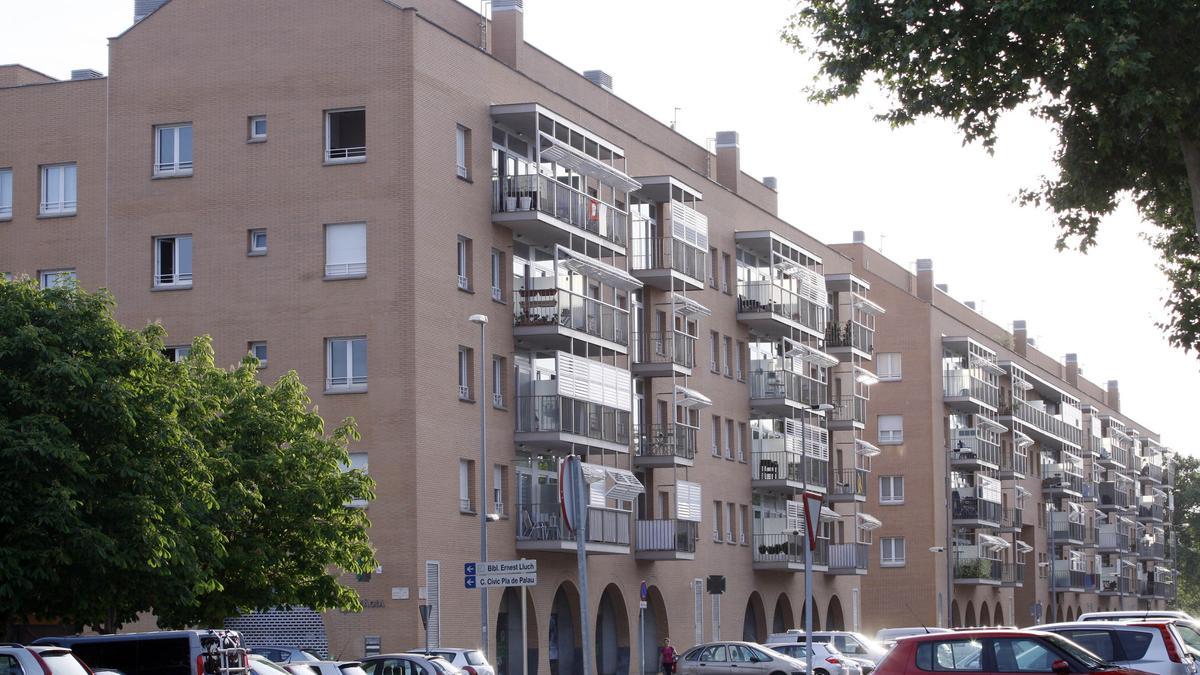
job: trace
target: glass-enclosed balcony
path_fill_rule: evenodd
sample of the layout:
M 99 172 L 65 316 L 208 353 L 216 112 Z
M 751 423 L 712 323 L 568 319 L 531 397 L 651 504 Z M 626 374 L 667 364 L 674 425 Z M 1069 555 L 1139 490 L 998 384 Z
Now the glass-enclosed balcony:
M 996 362 L 995 352 L 969 338 L 957 337 L 944 337 L 942 341 L 943 348 L 942 361 L 943 398 L 946 405 L 961 412 L 969 413 L 996 412 L 999 400 L 999 377 L 1004 371 Z
M 874 349 L 875 325 L 876 317 L 884 314 L 885 310 L 877 304 L 867 299 L 866 294 L 870 288 L 869 283 L 850 274 L 826 274 L 826 286 L 833 299 L 831 303 L 833 312 L 826 330 L 825 345 L 829 352 L 848 362 L 856 358 L 866 360 L 871 359 Z
M 583 239 L 609 248 L 623 255 L 629 226 L 629 193 L 642 186 L 626 174 L 624 152 L 620 148 L 537 103 L 492 105 L 492 142 L 493 222 L 508 228 L 534 245 L 566 244 L 573 239 Z
M 1085 539 L 1085 526 L 1082 520 L 1082 514 L 1074 511 L 1064 512 L 1060 511 L 1050 513 L 1050 538 L 1057 544 L 1067 544 L 1082 545 Z
M 1003 480 L 1020 480 L 1025 478 L 1029 471 L 1029 458 L 1025 448 L 1011 444 L 1007 444 L 1002 447 L 1000 458 L 999 477 Z
M 563 352 L 516 353 L 517 386 L 514 441 L 551 452 L 569 451 L 577 445 L 624 453 L 629 452 L 631 436 L 632 379 L 629 371 L 609 364 Z
M 1098 483 L 1099 508 L 1106 511 L 1113 510 L 1122 511 L 1132 506 L 1132 487 L 1128 481 L 1115 480 Z
M 1165 510 L 1161 503 L 1143 503 L 1138 505 L 1138 520 L 1141 522 L 1163 522 L 1164 518 Z
M 951 475 L 952 489 L 952 516 L 955 525 L 975 528 L 994 529 L 999 527 L 1002 519 L 1002 509 L 1001 486 L 998 480 L 982 474 L 965 474 L 955 473 Z
M 694 208 L 699 200 L 697 192 L 670 177 L 639 178 L 644 185 L 635 196 L 632 208 L 632 230 L 629 245 L 630 272 L 646 284 L 661 290 L 702 290 L 710 268 L 707 218 Z
M 518 442 L 537 443 L 534 439 L 522 437 L 526 434 L 549 434 L 562 438 L 576 436 L 584 445 L 594 442 L 610 445 L 617 445 L 627 451 L 630 440 L 630 412 L 599 404 L 556 395 L 540 396 L 517 396 L 516 434 Z
M 1078 592 L 1094 589 L 1096 584 L 1096 576 L 1087 572 L 1086 564 L 1081 557 L 1072 556 L 1069 560 L 1057 559 L 1053 560 L 1053 571 L 1052 584 L 1060 592 L 1067 590 Z
M 1015 507 L 1004 507 L 1002 511 L 999 531 L 1005 532 L 1020 533 L 1024 524 L 1023 508 Z
M 1043 460 L 1042 472 L 1043 476 L 1042 485 L 1043 493 L 1053 496 L 1070 496 L 1081 497 L 1084 490 L 1083 463 L 1080 457 L 1064 451 L 1060 453 L 1061 460 L 1057 462 Z
M 1145 483 L 1160 485 L 1163 483 L 1163 466 L 1147 461 L 1142 464 L 1139 474 L 1139 480 Z
M 693 560 L 695 556 L 699 522 L 674 519 L 652 519 L 644 520 L 638 519 L 636 523 L 636 533 L 635 554 L 638 559 L 655 560 Z
M 676 375 L 691 375 L 695 360 L 696 337 L 680 331 L 649 331 L 634 336 L 634 342 L 636 346 L 635 357 L 632 367 L 634 374 L 647 377 L 655 377 Z
M 771 231 L 736 232 L 737 248 L 737 319 L 758 332 L 773 336 L 787 336 L 796 330 L 805 331 L 817 338 L 824 338 L 826 330 L 828 296 L 819 258 Z
M 517 551 L 553 551 L 572 552 L 576 550 L 575 533 L 564 526 L 561 516 L 561 504 L 556 500 L 532 503 L 521 503 L 517 505 L 520 520 L 517 530 Z M 587 510 L 586 549 L 591 554 L 626 554 L 630 553 L 631 539 L 630 525 L 632 514 L 628 511 L 603 507 L 589 506 Z
M 652 467 L 691 466 L 695 457 L 698 440 L 699 429 L 679 423 L 651 425 L 643 434 L 639 435 L 634 458 L 634 465 Z
M 1137 553 L 1140 560 L 1163 560 L 1165 557 L 1165 546 L 1157 541 L 1149 543 L 1143 541 L 1138 543 L 1138 549 Z
M 997 548 L 983 544 L 954 547 L 954 579 L 956 584 L 973 585 L 999 585 L 1004 577 L 1005 563 L 998 557 Z
M 561 334 L 564 339 L 569 339 L 572 332 L 596 338 L 623 347 L 629 347 L 629 310 L 619 307 L 567 290 L 555 288 L 531 288 L 514 291 L 514 335 L 522 337 L 541 335 L 552 336 Z M 543 341 L 548 347 L 556 341 Z
M 754 488 L 785 493 L 792 493 L 807 490 L 822 491 L 826 489 L 829 472 L 829 431 L 819 426 L 819 417 L 814 416 L 810 422 L 802 425 L 799 419 L 759 419 L 751 421 L 751 484 Z
M 843 395 L 832 400 L 834 408 L 828 412 L 831 429 L 861 429 L 865 427 L 867 404 L 867 398 L 857 395 Z
M 794 410 L 808 409 L 829 402 L 827 373 L 822 368 L 814 374 L 808 369 L 798 372 L 787 363 L 791 359 L 775 358 L 751 361 L 750 383 L 750 407 L 763 414 L 788 415 Z
M 1128 553 L 1132 551 L 1131 544 L 1131 534 L 1126 528 L 1122 528 L 1117 524 L 1106 523 L 1099 526 L 1098 552 L 1103 553 Z
M 970 471 L 984 469 L 998 469 L 1000 464 L 1000 447 L 996 429 L 982 425 L 975 427 L 965 427 L 953 426 L 949 429 L 950 459 L 952 467 Z
M 1000 413 L 1001 417 L 1011 415 L 1030 426 L 1025 428 L 1032 433 L 1038 435 L 1043 442 L 1050 440 L 1060 448 L 1064 442 L 1079 448 L 1082 440 L 1082 429 L 1049 412 L 1042 402 L 1029 402 L 1017 399 L 1008 406 L 1001 406 Z
M 1123 595 L 1131 593 L 1133 587 L 1132 580 L 1126 575 L 1120 575 L 1115 567 L 1104 567 L 1099 577 L 1099 584 L 1097 590 L 1101 595 Z

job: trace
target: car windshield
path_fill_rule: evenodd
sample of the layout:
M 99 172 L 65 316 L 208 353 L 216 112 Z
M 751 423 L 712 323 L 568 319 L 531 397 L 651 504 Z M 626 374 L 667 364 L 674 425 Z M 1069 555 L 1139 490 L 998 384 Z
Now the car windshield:
M 1079 661 L 1091 670 L 1096 670 L 1116 667 L 1102 659 L 1095 654 L 1081 647 L 1070 640 L 1058 635 L 1052 634 L 1047 634 L 1046 639 L 1057 648 Z

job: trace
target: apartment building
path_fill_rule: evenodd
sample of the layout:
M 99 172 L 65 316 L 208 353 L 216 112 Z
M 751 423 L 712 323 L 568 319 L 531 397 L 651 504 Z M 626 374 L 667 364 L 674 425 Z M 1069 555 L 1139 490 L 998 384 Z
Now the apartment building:
M 854 243 L 833 248 L 854 260 L 854 274 L 871 284 L 872 299 L 889 309 L 879 320 L 874 359 L 880 384 L 873 389 L 866 436 L 884 451 L 877 459 L 867 507 L 885 523 L 876 533 L 880 557 L 863 580 L 864 612 L 871 625 L 1021 625 L 1071 619 L 1086 611 L 1163 608 L 1174 597 L 1171 518 L 1172 456 L 1153 431 L 1122 415 L 1117 381 L 1100 386 L 1084 378 L 1075 353 L 1060 362 L 1037 349 L 1024 321 L 1014 321 L 1010 331 L 987 320 L 970 304 L 953 300 L 944 285 L 934 283 L 932 260 L 918 260 L 915 275 L 866 246 L 858 232 Z
M 801 493 L 826 494 L 814 563 L 814 623 L 819 629 L 864 627 L 861 590 L 880 520 L 865 509 L 876 446 L 866 436 L 875 318 L 885 312 L 849 259 L 778 218 L 775 184 L 741 172 L 737 133 L 720 132 L 714 152 L 694 144 L 616 96 L 603 72 L 582 76 L 524 43 L 522 1 L 494 0 L 488 21 L 455 0 L 418 0 L 403 7 L 385 0 L 173 0 L 137 3 L 140 21 L 111 41 L 108 77 L 87 70 L 61 82 L 19 66 L 0 67 L 0 271 L 113 291 L 119 319 L 133 327 L 160 320 L 168 332 L 167 357 L 183 358 L 194 336 L 210 334 L 220 364 L 256 354 L 266 381 L 296 369 L 326 420 L 355 417 L 362 435 L 350 458 L 378 482 L 377 499 L 366 505 L 380 565 L 373 574 L 347 580 L 364 598 L 361 613 L 327 612 L 322 621 L 331 653 L 345 658 L 431 645 L 478 646 L 480 590 L 463 588 L 462 564 L 478 559 L 480 512 L 498 516 L 488 527 L 490 559 L 537 559 L 539 584 L 526 590 L 528 651 L 521 651 L 521 589 L 491 590 L 488 651 L 504 673 L 573 673 L 590 657 L 601 674 L 654 666 L 661 637 L 683 646 L 715 637 L 757 639 L 801 624 L 804 609 Z M 590 596 L 580 598 L 573 540 L 560 515 L 557 466 L 571 452 L 582 456 L 590 482 L 587 539 Z M 299 638 L 242 620 L 247 633 L 290 643 Z M 478 459 L 480 410 L 487 420 L 488 464 Z M 580 635 L 580 606 L 594 627 L 591 645 Z M 708 577 L 724 576 L 724 593 L 709 594 Z M 429 630 L 421 628 L 420 605 L 430 605 Z M 468 319 L 488 315 L 486 330 Z

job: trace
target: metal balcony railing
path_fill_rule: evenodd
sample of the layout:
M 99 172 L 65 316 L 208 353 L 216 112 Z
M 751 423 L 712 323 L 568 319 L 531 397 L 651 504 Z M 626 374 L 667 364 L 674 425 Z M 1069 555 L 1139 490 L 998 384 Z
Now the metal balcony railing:
M 1164 545 L 1160 543 L 1147 544 L 1143 542 L 1138 544 L 1138 556 L 1145 558 L 1164 558 L 1165 549 Z
M 806 405 L 820 405 L 828 402 L 828 384 L 787 370 L 774 370 L 750 372 L 750 400 L 786 399 L 799 402 Z
M 985 558 L 962 556 L 956 555 L 954 563 L 954 575 L 955 579 L 974 580 L 989 580 L 999 582 L 1003 580 L 1005 565 L 1002 561 Z
M 634 335 L 635 343 L 639 346 L 638 363 L 668 363 L 687 368 L 695 367 L 695 347 L 697 338 L 688 334 L 676 331 L 654 331 Z
M 752 538 L 753 562 L 776 563 L 783 562 L 803 565 L 808 536 L 804 534 L 779 533 L 775 534 L 754 534 Z M 827 566 L 829 562 L 829 540 L 818 538 L 813 553 L 813 565 Z
M 556 325 L 575 330 L 622 345 L 627 346 L 629 341 L 628 327 L 629 323 L 629 311 L 625 309 L 563 289 L 521 289 L 514 291 L 514 327 L 532 327 Z
M 1061 541 L 1068 540 L 1072 540 L 1083 541 L 1085 536 L 1085 527 L 1083 523 L 1079 522 L 1072 522 L 1067 519 L 1065 514 L 1052 514 L 1051 523 L 1051 535 L 1052 539 Z
M 698 522 L 670 519 L 657 519 L 655 520 L 638 520 L 636 524 L 636 551 L 659 551 L 683 553 L 695 553 L 698 536 Z
M 1129 534 L 1125 532 L 1102 531 L 1099 533 L 1099 547 L 1103 549 L 1116 550 L 1122 552 L 1126 552 L 1131 551 L 1131 539 Z
M 829 412 L 830 420 L 835 421 L 855 422 L 865 424 L 867 403 L 867 399 L 859 396 L 852 395 L 839 397 L 833 401 L 834 409 Z
M 964 433 L 955 438 L 951 438 L 951 461 L 970 460 L 977 459 L 995 465 L 999 465 L 1001 458 L 1000 446 L 996 444 L 985 441 L 977 436 Z M 966 432 L 975 431 L 970 429 L 960 429 L 959 432 Z
M 850 569 L 867 570 L 869 562 L 869 545 L 862 543 L 845 543 L 841 544 L 829 544 L 828 564 L 830 569 L 846 570 Z
M 975 497 L 966 497 L 954 502 L 952 510 L 954 520 L 978 520 L 1001 523 L 1002 509 L 1000 504 L 979 499 Z
M 943 372 L 943 394 L 945 398 L 952 398 L 969 397 L 995 408 L 998 402 L 998 388 L 985 380 L 974 376 L 970 370 L 964 369 L 951 369 Z
M 1060 590 L 1068 588 L 1085 588 L 1086 577 L 1091 576 L 1083 571 L 1072 570 L 1061 568 L 1056 568 L 1053 577 L 1053 585 Z
M 1097 591 L 1111 593 L 1129 593 L 1132 586 L 1128 578 L 1118 576 L 1114 574 L 1101 574 Z
M 561 523 L 561 504 L 556 500 L 550 502 L 530 503 L 518 503 L 519 522 L 517 532 L 517 541 L 574 541 L 576 536 Z M 588 506 L 587 533 L 587 542 L 629 546 L 631 512 L 616 509 Z
M 1154 464 L 1147 463 L 1142 466 L 1139 476 L 1147 478 L 1155 482 L 1161 483 L 1163 478 L 1163 470 L 1161 466 Z
M 1120 508 L 1126 508 L 1130 506 L 1133 501 L 1129 492 L 1118 488 L 1118 483 L 1114 481 L 1107 481 L 1099 483 L 1099 501 L 1101 506 L 1114 506 Z
M 1001 579 L 1002 583 L 1009 584 L 1020 584 L 1024 582 L 1025 576 L 1025 564 L 1004 564 L 1002 568 Z
M 783 287 L 771 281 L 739 281 L 737 285 L 738 303 L 738 313 L 759 313 L 768 312 L 780 318 L 798 323 L 821 334 L 825 334 L 827 318 L 826 308 L 806 298 L 802 294 Z
M 869 354 L 873 354 L 874 342 L 874 329 L 852 320 L 848 320 L 843 324 L 839 325 L 831 321 L 826 329 L 825 342 L 827 348 L 842 347 L 850 347 Z
M 669 423 L 652 425 L 647 429 L 647 433 L 640 435 L 639 442 L 636 449 L 637 456 L 654 457 L 667 457 L 672 456 L 688 459 L 693 459 L 696 453 L 699 429 L 680 424 L 673 424 Z
M 1001 453 L 1000 466 L 1001 471 L 1018 473 L 1024 475 L 1028 475 L 1029 461 L 1026 453 L 1010 449 Z
M 595 440 L 628 445 L 630 441 L 630 413 L 594 403 L 555 395 L 517 396 L 517 410 L 516 433 L 555 432 L 579 435 Z
M 828 461 L 806 456 L 798 452 L 788 451 L 752 451 L 751 456 L 752 480 L 787 480 L 822 487 L 827 486 Z
M 1008 507 L 1010 508 L 1003 508 L 1001 518 L 1001 526 L 1007 528 L 1022 528 L 1024 523 L 1023 516 L 1023 508 Z
M 1079 446 L 1082 440 L 1082 430 L 1066 423 L 1063 419 L 1053 416 L 1042 410 L 1036 408 L 1023 400 L 1014 400 L 1011 405 L 1001 406 L 1000 415 L 1013 415 L 1017 418 L 1036 427 L 1042 431 Z
M 866 496 L 869 474 L 866 469 L 848 469 L 834 470 L 832 474 L 833 482 L 830 488 L 830 495 L 843 495 Z
M 707 270 L 707 251 L 703 251 L 675 237 L 653 238 L 639 238 L 631 238 L 629 254 L 631 271 L 670 269 L 695 279 L 703 281 Z
M 551 177 L 536 174 L 528 175 L 508 176 L 497 182 L 497 190 L 494 196 L 493 207 L 494 212 L 537 211 L 597 236 L 619 246 L 625 246 L 629 219 L 627 211 L 601 201 L 597 198 L 579 191 Z
M 1157 504 L 1142 504 L 1138 506 L 1138 515 L 1139 519 L 1150 519 L 1160 521 L 1164 519 L 1164 506 Z

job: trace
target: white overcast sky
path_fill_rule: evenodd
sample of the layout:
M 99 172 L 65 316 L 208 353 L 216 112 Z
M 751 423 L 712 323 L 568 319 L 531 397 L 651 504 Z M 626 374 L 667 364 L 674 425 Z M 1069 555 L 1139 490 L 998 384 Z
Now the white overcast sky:
M 1148 229 L 1128 206 L 1102 224 L 1099 246 L 1087 255 L 1055 252 L 1051 216 L 1013 204 L 1014 195 L 1049 170 L 1054 140 L 1050 128 L 1021 114 L 1004 120 L 994 157 L 975 146 L 964 147 L 951 125 L 934 121 L 895 131 L 871 118 L 883 100 L 875 93 L 829 107 L 808 103 L 802 91 L 815 69 L 777 37 L 793 4 L 791 0 L 720 1 L 716 0 L 526 0 L 526 40 L 576 70 L 600 68 L 614 75 L 616 93 L 664 122 L 670 122 L 677 106 L 678 131 L 704 145 L 720 129 L 740 132 L 743 170 L 756 176 L 773 175 L 779 178 L 781 216 L 826 242 L 848 242 L 853 229 L 866 230 L 868 243 L 911 269 L 916 258 L 933 258 L 936 282 L 949 284 L 952 297 L 976 301 L 981 311 L 1003 327 L 1024 318 L 1041 348 L 1060 360 L 1065 352 L 1078 352 L 1085 376 L 1096 382 L 1119 379 L 1124 413 L 1160 432 L 1168 445 L 1189 452 L 1200 451 L 1191 424 L 1200 385 L 1200 362 L 1168 346 L 1156 323 L 1167 319 L 1162 302 L 1168 287 L 1150 247 L 1139 236 Z M 106 40 L 130 25 L 133 0 L 0 0 L 0 63 L 19 62 L 57 77 L 67 77 L 73 67 L 107 71 Z M 462 0 L 478 10 L 478 0 Z

